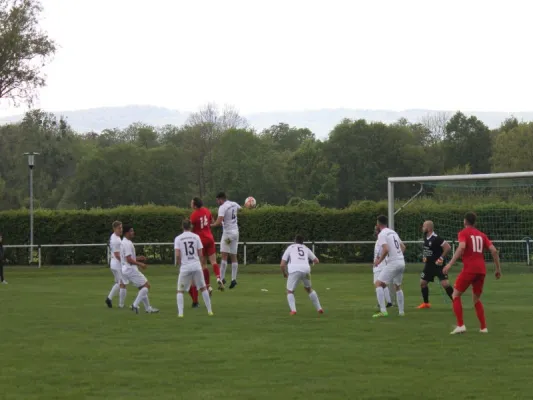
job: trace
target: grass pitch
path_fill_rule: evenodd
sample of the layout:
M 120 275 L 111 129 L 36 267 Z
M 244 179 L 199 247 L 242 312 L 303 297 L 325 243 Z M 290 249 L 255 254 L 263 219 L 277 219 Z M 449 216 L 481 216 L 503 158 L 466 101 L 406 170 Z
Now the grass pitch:
M 184 320 L 176 317 L 175 268 L 154 266 L 145 272 L 152 284 L 151 303 L 162 310 L 159 315 L 133 314 L 130 310 L 108 309 L 103 303 L 112 283 L 112 275 L 107 268 L 7 268 L 8 286 L 0 286 L 0 398 L 4 400 L 71 399 L 333 399 L 522 399 L 531 398 L 530 376 L 533 359 L 533 325 L 531 299 L 533 273 L 506 274 L 500 282 L 487 278 L 484 303 L 490 334 L 478 334 L 478 324 L 469 296 L 464 300 L 467 335 L 449 336 L 455 320 L 451 309 L 434 283 L 430 289 L 431 310 L 415 310 L 421 299 L 418 284 L 420 266 L 409 266 L 410 273 L 405 276 L 406 317 L 400 318 L 394 308 L 388 319 L 372 320 L 376 305 L 370 267 L 318 265 L 314 270 L 313 283 L 326 313 L 318 317 L 302 287 L 296 293 L 298 315 L 291 318 L 286 301 L 285 282 L 274 266 L 249 266 L 241 269 L 237 289 L 212 294 L 214 317 L 208 317 L 205 308 L 191 309 L 188 300 Z M 126 303 L 131 304 L 137 291 L 130 286 Z

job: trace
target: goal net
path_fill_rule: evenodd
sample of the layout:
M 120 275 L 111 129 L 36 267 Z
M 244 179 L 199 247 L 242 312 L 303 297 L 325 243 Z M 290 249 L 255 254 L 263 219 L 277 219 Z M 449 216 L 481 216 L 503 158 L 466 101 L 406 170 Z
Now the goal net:
M 463 227 L 463 217 L 466 212 L 473 211 L 477 214 L 476 226 L 487 234 L 499 251 L 504 270 L 524 271 L 524 267 L 532 265 L 533 235 L 533 171 L 524 173 L 469 175 L 458 175 L 437 177 L 389 178 L 389 218 L 401 238 L 409 244 L 406 256 L 408 262 L 422 262 L 422 224 L 426 219 L 434 222 L 435 232 L 449 242 L 454 250 L 457 244 L 457 234 Z M 492 265 L 491 256 L 487 253 L 488 266 Z

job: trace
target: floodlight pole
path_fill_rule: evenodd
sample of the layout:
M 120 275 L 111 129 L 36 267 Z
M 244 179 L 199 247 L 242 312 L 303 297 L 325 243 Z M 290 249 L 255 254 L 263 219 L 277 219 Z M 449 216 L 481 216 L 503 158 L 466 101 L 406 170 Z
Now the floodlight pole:
M 30 203 L 30 239 L 29 260 L 29 264 L 31 264 L 33 260 L 34 235 L 34 217 L 33 194 L 33 171 L 35 164 L 35 156 L 41 154 L 36 152 L 28 152 L 23 154 L 28 157 L 29 177 L 29 181 Z

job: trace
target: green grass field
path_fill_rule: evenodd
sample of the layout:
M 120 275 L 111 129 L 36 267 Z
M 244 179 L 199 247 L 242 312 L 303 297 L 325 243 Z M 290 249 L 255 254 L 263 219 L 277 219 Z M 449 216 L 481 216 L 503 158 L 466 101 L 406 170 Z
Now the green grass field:
M 318 317 L 302 288 L 296 292 L 298 316 L 289 316 L 284 289 L 285 281 L 274 266 L 249 266 L 241 269 L 239 286 L 234 290 L 213 294 L 214 317 L 208 317 L 205 308 L 191 309 L 188 301 L 184 320 L 176 317 L 175 268 L 154 266 L 145 273 L 152 283 L 151 302 L 162 310 L 158 315 L 134 314 L 129 310 L 108 309 L 103 302 L 112 284 L 112 275 L 107 268 L 7 268 L 8 286 L 0 285 L 0 398 L 4 400 L 25 399 L 296 399 L 531 399 L 531 365 L 533 358 L 533 328 L 531 293 L 533 274 L 506 274 L 500 282 L 487 278 L 485 304 L 490 334 L 479 334 L 477 320 L 469 297 L 464 300 L 466 324 L 470 331 L 464 336 L 449 336 L 455 320 L 450 305 L 445 303 L 435 284 L 431 286 L 432 310 L 415 310 L 420 301 L 418 266 L 409 266 L 412 272 L 405 276 L 406 318 L 399 318 L 395 308 L 388 319 L 372 320 L 376 302 L 369 268 L 320 265 L 314 269 L 313 282 L 326 313 Z M 137 290 L 129 288 L 127 305 L 133 301 Z

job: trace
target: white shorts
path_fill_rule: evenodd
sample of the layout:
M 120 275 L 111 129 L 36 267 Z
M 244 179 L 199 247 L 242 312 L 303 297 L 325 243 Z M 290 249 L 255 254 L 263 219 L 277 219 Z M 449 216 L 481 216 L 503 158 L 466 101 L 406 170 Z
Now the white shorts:
M 238 248 L 239 237 L 239 233 L 237 232 L 223 232 L 221 240 L 220 248 L 221 252 L 226 253 L 233 254 L 237 254 Z
M 120 284 L 123 283 L 125 284 L 121 269 L 112 269 L 111 267 L 111 272 L 112 272 L 114 276 L 114 280 L 116 284 Z
M 396 285 L 401 285 L 403 281 L 403 276 L 405 269 L 405 263 L 399 263 L 397 264 L 389 264 L 383 267 L 381 271 L 378 276 L 378 280 L 384 283 L 388 283 L 391 282 Z
M 310 288 L 311 286 L 311 282 L 310 273 L 306 272 L 297 271 L 290 273 L 289 274 L 287 280 L 287 290 L 290 291 L 294 291 L 300 282 L 302 282 L 305 288 Z
M 144 286 L 148 281 L 144 274 L 134 267 L 128 266 L 122 267 L 122 279 L 123 283 L 127 285 L 131 282 L 135 287 L 140 288 Z
M 206 285 L 204 277 L 203 272 L 200 268 L 200 270 L 190 270 L 180 271 L 178 278 L 177 286 L 177 290 L 185 292 L 189 291 L 192 283 L 194 282 L 194 284 L 199 290 L 207 286 Z
M 373 283 L 375 284 L 378 279 L 379 275 L 381 272 L 383 268 L 384 267 L 374 267 L 373 270 Z

